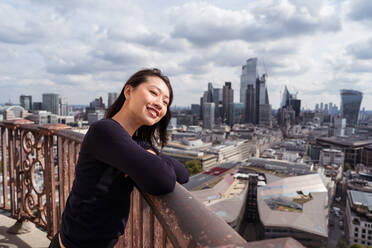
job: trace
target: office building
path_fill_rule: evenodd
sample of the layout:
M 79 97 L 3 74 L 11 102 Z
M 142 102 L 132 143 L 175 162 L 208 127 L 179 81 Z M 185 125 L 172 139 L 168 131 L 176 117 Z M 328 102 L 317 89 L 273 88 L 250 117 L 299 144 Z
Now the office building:
M 32 110 L 32 96 L 30 95 L 21 95 L 20 98 L 20 105 L 26 110 Z
M 33 111 L 42 110 L 42 102 L 33 102 L 32 107 L 32 109 Z
M 118 97 L 118 94 L 115 92 L 109 92 L 108 95 L 108 101 L 107 108 L 109 108 L 115 101 Z
M 223 123 L 223 89 L 221 88 L 213 88 L 213 92 L 212 97 L 213 101 L 215 104 L 215 119 L 216 123 L 220 124 Z
M 191 104 L 191 111 L 192 115 L 199 116 L 200 116 L 200 105 L 198 104 Z
M 64 116 L 68 116 L 69 112 L 68 114 L 68 106 L 67 97 L 60 97 L 59 100 L 59 115 Z
M 240 103 L 246 104 L 246 92 L 249 84 L 250 85 L 255 85 L 257 74 L 258 76 L 257 67 L 257 58 L 251 58 L 246 61 L 246 64 L 242 66 L 242 70 L 240 88 Z
M 255 124 L 256 122 L 256 93 L 254 85 L 248 84 L 250 85 L 247 85 L 245 101 L 244 105 L 244 117 L 245 123 L 251 123 Z
M 214 121 L 215 113 L 214 115 L 215 109 L 215 104 L 212 102 L 207 102 L 203 104 L 203 128 L 212 129 L 214 126 L 215 119 Z
M 244 107 L 243 103 L 230 103 L 230 109 L 229 107 L 230 112 L 229 117 L 230 117 L 229 122 L 228 124 L 232 126 L 232 125 L 237 124 L 242 124 L 244 121 Z
M 223 99 L 222 103 L 223 107 L 223 114 L 222 112 L 223 119 L 225 123 L 232 123 L 232 116 L 230 116 L 231 109 L 230 111 L 230 109 L 234 100 L 234 92 L 232 88 L 231 82 L 225 82 L 225 84 L 223 87 Z
M 371 193 L 352 190 L 347 190 L 346 210 L 345 208 L 346 216 L 346 223 L 347 227 L 346 238 L 350 245 L 357 244 L 364 246 L 372 246 L 372 218 L 371 220 L 372 212 L 372 208 L 371 204 L 372 200 L 372 195 Z
M 342 117 L 346 119 L 346 122 L 347 126 L 356 126 L 358 121 L 358 117 L 360 109 L 362 99 L 363 95 L 362 92 L 354 90 L 342 89 L 340 93 L 341 93 L 341 111 Z
M 263 74 L 261 78 L 257 78 L 256 81 L 256 104 L 255 108 L 256 120 L 255 124 L 263 124 L 270 125 L 271 123 L 271 105 L 269 104 L 269 100 L 266 81 L 267 75 Z
M 42 109 L 50 112 L 54 114 L 59 115 L 60 110 L 59 105 L 59 97 L 61 97 L 57 94 L 51 93 L 46 93 L 42 94 Z

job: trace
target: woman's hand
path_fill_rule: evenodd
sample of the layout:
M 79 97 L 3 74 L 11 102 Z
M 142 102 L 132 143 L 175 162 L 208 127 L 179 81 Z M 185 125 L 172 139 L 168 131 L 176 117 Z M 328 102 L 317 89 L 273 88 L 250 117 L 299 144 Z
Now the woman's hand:
M 147 149 L 147 151 L 155 155 L 157 155 L 155 151 L 154 150 L 150 148 L 151 149 Z

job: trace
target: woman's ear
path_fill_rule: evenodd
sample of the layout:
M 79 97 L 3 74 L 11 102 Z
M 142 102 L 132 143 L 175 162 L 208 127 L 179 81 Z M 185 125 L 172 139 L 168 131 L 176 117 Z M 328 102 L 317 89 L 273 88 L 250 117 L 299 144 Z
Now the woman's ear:
M 126 85 L 124 89 L 124 95 L 126 99 L 130 98 L 130 97 L 132 90 L 132 86 L 130 85 Z

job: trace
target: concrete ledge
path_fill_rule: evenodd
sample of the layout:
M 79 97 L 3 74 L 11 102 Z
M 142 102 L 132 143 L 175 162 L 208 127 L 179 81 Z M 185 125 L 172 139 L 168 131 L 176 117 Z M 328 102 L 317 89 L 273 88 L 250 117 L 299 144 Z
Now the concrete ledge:
M 42 231 L 36 227 L 32 228 L 31 232 L 23 234 L 16 234 L 18 235 L 7 233 L 8 229 L 16 223 L 16 220 L 7 216 L 6 217 L 7 213 L 0 210 L 0 247 L 15 248 L 46 248 L 50 245 L 50 241 L 47 237 L 47 233 Z M 30 223 L 31 226 L 35 224 Z

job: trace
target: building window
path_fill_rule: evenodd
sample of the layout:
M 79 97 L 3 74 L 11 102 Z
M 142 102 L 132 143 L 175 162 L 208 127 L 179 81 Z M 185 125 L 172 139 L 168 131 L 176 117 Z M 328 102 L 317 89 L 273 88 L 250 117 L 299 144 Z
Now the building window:
M 368 236 L 368 240 L 371 240 L 371 236 Z
M 370 230 L 368 230 L 368 234 L 372 234 L 372 231 Z
M 371 244 L 371 242 L 367 242 L 367 245 L 370 246 Z
M 362 229 L 362 233 L 366 233 L 366 229 Z
M 355 232 L 358 232 L 359 228 L 358 230 L 358 227 L 355 227 Z
M 357 239 L 354 239 L 354 243 L 357 243 L 358 242 Z
M 363 234 L 362 237 L 364 240 L 366 236 Z
M 365 243 L 366 242 L 362 240 L 361 242 L 364 246 Z

